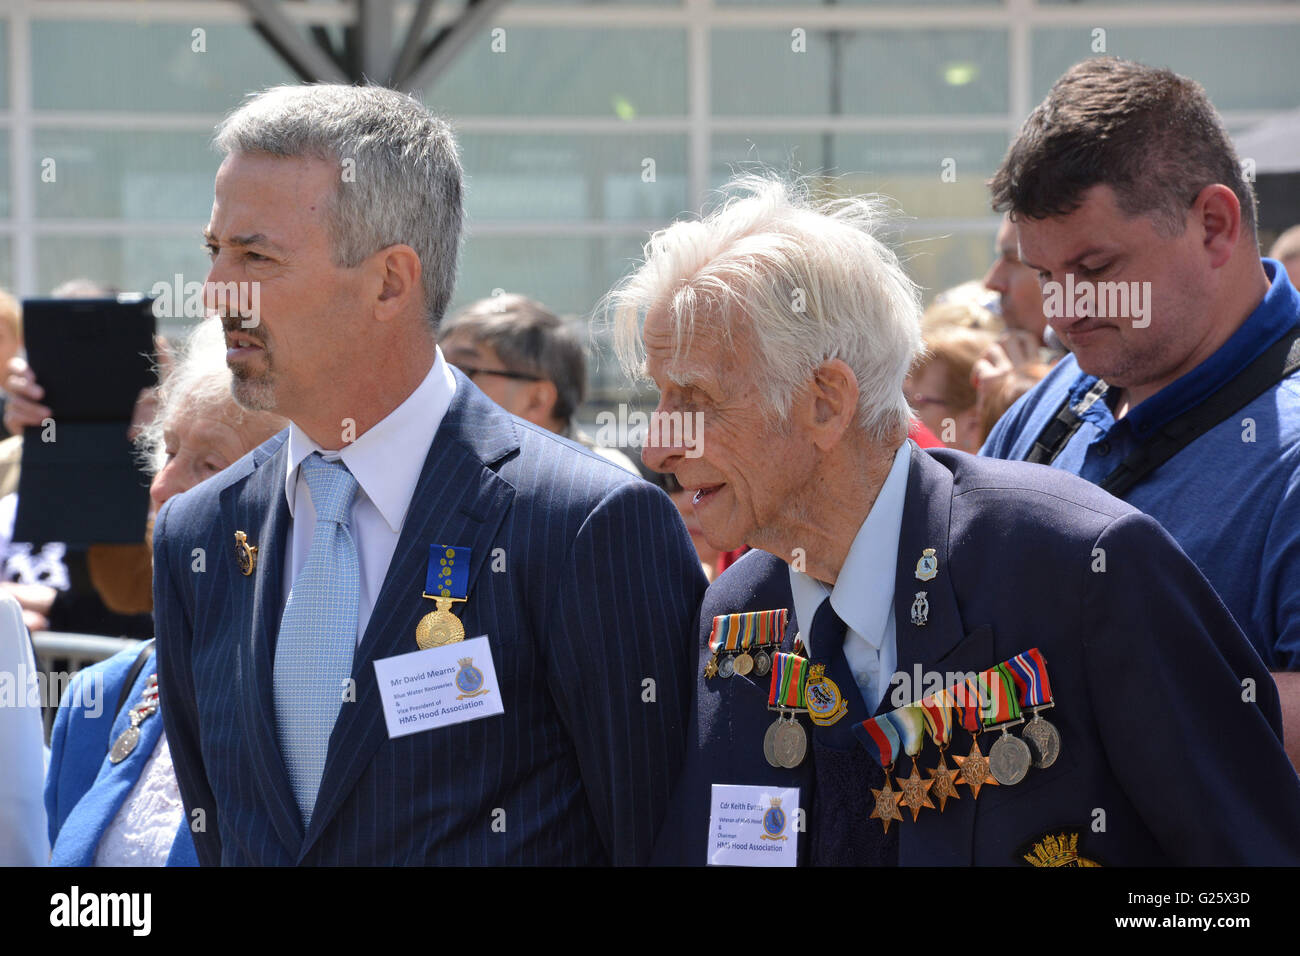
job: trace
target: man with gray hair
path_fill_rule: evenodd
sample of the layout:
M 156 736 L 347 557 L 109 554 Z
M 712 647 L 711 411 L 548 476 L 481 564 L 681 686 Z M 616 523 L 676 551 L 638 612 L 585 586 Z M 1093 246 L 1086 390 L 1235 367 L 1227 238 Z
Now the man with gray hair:
M 648 484 L 506 413 L 445 361 L 434 339 L 453 288 L 461 223 L 462 174 L 450 128 L 411 98 L 381 87 L 279 87 L 254 96 L 220 125 L 215 145 L 224 153 L 206 237 L 212 260 L 206 293 L 221 313 L 235 398 L 246 408 L 274 411 L 291 427 L 218 475 L 162 506 L 155 527 L 155 589 L 162 712 L 199 859 L 202 864 L 351 865 L 644 863 L 683 752 L 690 628 L 705 583 L 689 538 L 669 498 Z M 640 570 L 652 559 L 661 573 L 645 579 Z
M 779 180 L 749 179 L 727 187 L 735 197 L 700 221 L 678 222 L 649 239 L 645 264 L 612 294 L 622 357 L 648 373 L 660 390 L 659 412 L 696 412 L 703 418 L 697 457 L 676 444 L 646 447 L 644 461 L 694 491 L 698 519 L 712 546 L 756 548 L 710 586 L 701 611 L 696 704 L 685 767 L 655 857 L 668 863 L 995 865 L 1035 863 L 1294 863 L 1300 860 L 1300 786 L 1282 748 L 1277 690 L 1211 587 L 1154 521 L 1074 476 L 945 450 L 925 454 L 906 438 L 909 414 L 901 384 L 920 349 L 918 296 L 895 256 L 875 235 L 879 209 L 870 198 L 817 203 Z M 1165 669 L 1178 659 L 1178 681 Z
M 505 293 L 471 303 L 441 324 L 439 339 L 446 358 L 494 401 L 509 412 L 578 443 L 633 474 L 639 474 L 632 462 L 619 450 L 597 445 L 572 419 L 586 396 L 586 364 L 581 343 L 571 329 L 556 315 L 540 303 L 522 295 Z

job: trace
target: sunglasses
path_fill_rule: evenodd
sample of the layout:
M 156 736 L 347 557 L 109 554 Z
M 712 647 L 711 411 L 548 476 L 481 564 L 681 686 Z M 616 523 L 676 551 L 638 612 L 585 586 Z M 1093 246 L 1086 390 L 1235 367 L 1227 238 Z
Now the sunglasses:
M 543 381 L 541 376 L 507 370 L 486 369 L 456 363 L 456 367 L 472 381 L 479 375 L 495 375 L 499 377 L 524 381 Z

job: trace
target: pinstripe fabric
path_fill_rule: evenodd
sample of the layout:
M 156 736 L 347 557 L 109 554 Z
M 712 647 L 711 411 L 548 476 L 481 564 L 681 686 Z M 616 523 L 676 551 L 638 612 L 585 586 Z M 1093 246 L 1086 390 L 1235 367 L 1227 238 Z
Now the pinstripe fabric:
M 506 415 L 458 373 L 456 396 L 432 444 L 385 582 L 352 665 L 357 701 L 344 703 L 332 734 L 314 814 L 303 828 L 275 734 L 271 676 L 283 597 L 279 580 L 290 521 L 283 495 L 284 435 L 278 436 L 219 476 L 168 503 L 157 519 L 155 590 L 163 711 L 186 806 L 206 810 L 207 832 L 194 834 L 204 864 L 431 865 L 645 863 L 681 760 L 696 641 L 692 628 L 705 585 L 693 547 L 672 504 L 660 490 L 568 442 Z M 373 660 L 415 650 L 414 627 L 431 606 L 421 596 L 430 542 L 472 547 L 468 602 L 461 613 L 468 636 L 488 634 L 506 713 L 390 741 L 385 732 Z M 260 549 L 255 574 L 245 579 L 235 568 L 233 534 L 242 529 Z M 205 549 L 206 570 L 195 571 L 195 548 Z
M 275 657 L 274 684 L 278 738 L 296 800 L 305 823 L 311 818 L 326 759 L 330 734 L 340 709 L 346 681 L 351 672 L 358 625 L 360 574 L 357 547 L 349 526 L 349 511 L 359 486 L 357 480 L 341 462 L 327 462 L 315 452 L 299 465 L 309 488 L 316 521 L 310 551 L 286 601 Z

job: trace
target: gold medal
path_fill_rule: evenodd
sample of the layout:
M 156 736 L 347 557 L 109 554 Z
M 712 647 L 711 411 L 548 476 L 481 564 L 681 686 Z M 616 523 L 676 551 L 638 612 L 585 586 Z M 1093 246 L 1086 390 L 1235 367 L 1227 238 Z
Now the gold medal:
M 734 669 L 735 673 L 743 677 L 748 675 L 754 668 L 754 661 L 751 655 L 746 651 L 737 656 L 734 661 Z
M 251 576 L 255 568 L 258 546 L 247 544 L 247 534 L 243 531 L 235 531 L 236 555 L 239 569 L 244 576 Z
M 433 599 L 438 609 L 424 616 L 418 624 L 416 634 L 417 644 L 421 650 L 463 641 L 465 637 L 464 625 L 451 611 L 452 604 L 455 599 L 443 596 L 433 596 L 426 593 L 424 596 Z
M 941 747 L 939 754 L 939 765 L 932 770 L 927 770 L 932 779 L 931 795 L 939 800 L 939 809 L 941 813 L 945 809 L 947 798 L 961 799 L 957 790 L 958 772 L 947 766 L 944 756 L 945 747 Z
M 912 812 L 915 823 L 922 808 L 934 808 L 929 794 L 934 780 L 922 778 L 917 767 L 916 759 L 913 755 L 912 775 L 907 778 L 899 777 L 897 781 L 902 793 L 898 801 L 899 805 L 909 808 Z
M 890 774 L 893 768 L 892 762 L 885 770 L 885 786 L 881 789 L 871 788 L 875 806 L 869 815 L 870 819 L 878 819 L 882 822 L 884 833 L 888 832 L 891 821 L 896 820 L 903 822 L 903 817 L 899 810 L 899 801 L 902 794 L 892 789 L 890 778 Z

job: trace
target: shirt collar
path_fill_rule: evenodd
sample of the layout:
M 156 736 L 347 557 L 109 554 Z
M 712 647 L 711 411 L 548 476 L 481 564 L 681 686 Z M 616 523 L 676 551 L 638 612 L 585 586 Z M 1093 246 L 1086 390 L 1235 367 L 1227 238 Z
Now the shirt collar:
M 1270 284 L 1268 292 L 1242 325 L 1216 352 L 1195 368 L 1137 406 L 1126 416 L 1132 429 L 1140 436 L 1167 423 L 1224 386 L 1295 324 L 1300 313 L 1300 296 L 1278 260 L 1264 258 L 1262 263 Z
M 452 400 L 456 386 L 455 378 L 437 346 L 434 362 L 420 385 L 398 406 L 379 422 L 340 451 L 324 451 L 295 424 L 290 424 L 285 492 L 290 514 L 294 514 L 299 465 L 311 454 L 318 452 L 328 461 L 342 460 L 356 479 L 361 490 L 375 506 L 393 533 L 399 533 L 434 436 Z
M 896 572 L 903 511 L 910 469 L 912 443 L 908 440 L 896 452 L 892 467 L 876 499 L 853 541 L 833 589 L 804 572 L 789 569 L 792 600 L 805 647 L 810 657 L 815 653 L 809 641 L 813 617 L 828 593 L 836 612 L 849 628 L 878 651 L 894 606 Z

